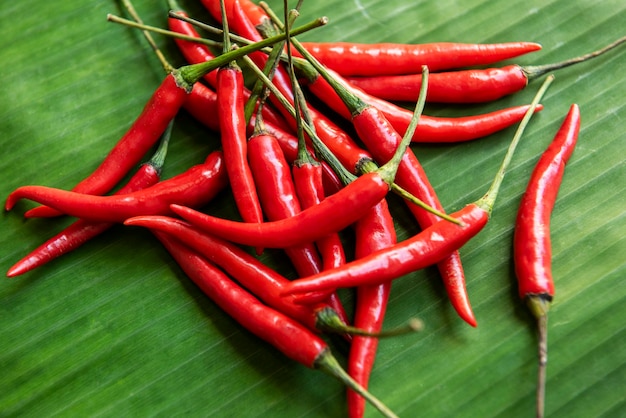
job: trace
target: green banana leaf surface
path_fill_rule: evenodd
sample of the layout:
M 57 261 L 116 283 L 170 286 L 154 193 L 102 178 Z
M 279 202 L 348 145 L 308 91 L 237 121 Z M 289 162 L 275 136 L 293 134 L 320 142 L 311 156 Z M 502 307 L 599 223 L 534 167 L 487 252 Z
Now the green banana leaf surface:
M 395 328 L 415 316 L 425 323 L 423 332 L 382 340 L 368 388 L 400 417 L 528 417 L 534 415 L 537 357 L 536 323 L 518 296 L 512 258 L 512 238 L 517 206 L 538 156 L 547 147 L 572 103 L 578 103 L 583 114 L 579 142 L 568 165 L 552 217 L 551 230 L 556 293 L 549 316 L 546 416 L 561 417 L 617 417 L 626 415 L 626 284 L 626 175 L 624 162 L 626 111 L 626 52 L 623 47 L 594 60 L 561 70 L 542 101 L 544 109 L 533 117 L 516 152 L 487 227 L 461 249 L 469 293 L 479 325 L 473 329 L 454 313 L 435 267 L 415 272 L 394 281 L 384 327 Z M 218 416 L 223 417 L 346 417 L 345 388 L 331 377 L 297 364 L 241 327 L 207 298 L 186 276 L 160 244 L 145 229 L 117 225 L 100 237 L 34 271 L 0 282 L 0 417 Z M 1 10 L 0 93 L 0 195 L 3 199 L 18 186 L 36 184 L 69 189 L 94 169 L 133 122 L 165 74 L 139 31 L 107 22 L 106 13 L 127 16 L 116 1 L 45 2 L 26 0 L 5 3 Z M 444 42 L 486 43 L 528 41 L 541 43 L 542 50 L 500 64 L 534 65 L 555 62 L 593 51 L 625 35 L 626 3 L 618 0 L 487 1 L 305 0 L 299 22 L 327 15 L 328 25 L 301 36 L 300 40 L 409 43 Z M 435 145 L 412 145 L 448 213 L 483 196 L 514 134 L 515 126 L 476 141 Z M 24 255 L 72 222 L 73 218 L 23 219 L 23 212 L 36 204 L 22 200 L 12 211 L 1 214 L 0 269 L 5 272 Z M 184 112 L 177 117 L 163 174 L 167 179 L 202 161 L 210 151 L 220 148 L 219 137 Z M 426 115 L 461 117 L 529 103 L 542 82 L 533 80 L 523 91 L 490 103 L 471 105 L 426 105 Z M 400 240 L 420 231 L 399 198 L 389 197 Z M 167 2 L 134 1 L 145 23 L 166 27 Z M 224 217 L 238 219 L 231 192 L 225 191 L 203 210 Z M 291 279 L 296 274 L 280 250 L 266 250 L 260 259 Z M 185 63 L 171 38 L 156 35 L 157 43 L 175 66 Z M 199 1 L 181 0 L 181 5 L 198 20 L 214 22 Z M 345 366 L 348 345 L 339 338 L 327 338 L 336 357 Z M 349 313 L 354 310 L 355 296 L 351 288 L 339 291 Z M 348 256 L 353 254 L 354 237 L 346 230 L 342 235 Z M 267 3 L 282 12 L 282 2 L 272 0 Z M 370 405 L 365 415 L 379 416 Z

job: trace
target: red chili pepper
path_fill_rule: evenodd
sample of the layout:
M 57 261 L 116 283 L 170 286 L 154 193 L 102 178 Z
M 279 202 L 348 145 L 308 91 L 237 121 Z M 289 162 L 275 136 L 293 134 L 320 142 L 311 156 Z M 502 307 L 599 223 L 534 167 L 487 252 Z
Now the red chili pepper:
M 544 412 L 547 356 L 547 315 L 554 293 L 551 263 L 550 217 L 554 206 L 566 164 L 572 153 L 576 144 L 580 127 L 580 114 L 578 106 L 573 104 L 552 142 L 540 158 L 531 176 L 526 190 L 522 198 L 518 212 L 514 235 L 514 256 L 515 270 L 518 281 L 520 297 L 525 300 L 538 323 L 539 337 L 539 346 L 538 350 L 539 364 L 537 394 L 537 417 L 542 417 Z
M 270 248 L 283 248 L 315 241 L 331 233 L 342 230 L 362 217 L 369 209 L 386 196 L 390 187 L 379 173 L 373 172 L 361 176 L 338 192 L 326 198 L 315 206 L 302 210 L 294 209 L 291 216 L 279 218 L 276 215 L 272 217 L 277 220 L 258 224 L 244 223 L 211 216 L 179 205 L 173 205 L 172 210 L 177 214 L 201 229 L 220 237 L 241 244 L 253 246 L 263 245 Z M 264 195 L 272 191 L 260 191 L 263 186 L 259 185 L 259 192 L 262 202 L 266 205 Z M 282 187 L 292 189 L 293 183 Z M 294 189 L 294 197 L 284 197 L 293 201 L 296 193 Z M 275 192 L 273 199 L 278 199 L 279 194 Z M 291 196 L 282 191 L 281 196 Z
M 268 307 L 236 284 L 224 273 L 196 253 L 163 234 L 159 234 L 158 237 L 183 270 L 205 294 L 229 315 L 250 332 L 272 345 L 288 357 L 310 368 L 322 370 L 365 396 L 371 404 L 386 417 L 398 417 L 379 400 L 357 384 L 340 366 L 323 340 L 299 323 L 279 312 Z
M 296 193 L 304 212 L 310 208 L 315 207 L 327 199 L 324 194 L 323 177 L 323 167 L 320 163 L 308 162 L 296 162 L 292 167 L 292 174 Z M 337 232 L 338 229 L 314 241 L 322 258 L 322 266 L 323 270 L 336 267 L 345 264 L 346 258 L 342 242 Z M 316 230 L 319 225 L 315 224 L 310 227 Z M 308 228 L 300 228 L 300 233 Z
M 242 70 L 234 63 L 233 63 L 220 69 L 217 76 L 218 88 L 218 115 L 220 122 L 221 141 L 226 169 L 236 205 L 241 216 L 245 222 L 258 223 L 263 222 L 263 216 L 252 173 L 248 164 L 246 123 L 244 115 L 244 99 L 243 95 L 244 81 Z
M 113 148 L 94 172 L 76 185 L 72 190 L 77 193 L 96 195 L 100 195 L 108 192 L 135 166 L 160 137 L 185 101 L 188 94 L 188 85 L 184 83 L 174 74 L 168 74 L 164 80 L 154 93 L 132 126 Z M 59 212 L 43 207 L 38 207 L 25 212 L 25 217 L 37 217 L 58 216 Z
M 342 267 L 322 272 L 314 276 L 294 281 L 288 285 L 284 295 L 296 293 L 330 291 L 342 287 L 349 287 L 380 283 L 398 278 L 413 271 L 435 264 L 457 250 L 480 231 L 487 223 L 500 186 L 516 147 L 536 105 L 554 78 L 549 76 L 536 95 L 529 110 L 519 127 L 489 190 L 482 198 L 451 215 L 462 222 L 461 226 L 444 221 L 439 221 L 412 237 L 393 246 L 375 252 L 370 255 L 346 264 Z
M 402 44 L 394 43 L 364 44 L 344 42 L 304 42 L 303 46 L 309 51 L 322 63 L 342 75 L 350 76 L 355 75 L 363 76 L 419 73 L 423 65 L 428 66 L 431 72 L 472 66 L 487 65 L 541 49 L 541 45 L 530 42 L 515 42 L 495 44 L 484 44 L 450 43 L 446 42 L 423 44 Z
M 369 210 L 367 214 L 355 223 L 355 258 L 359 259 L 381 249 L 389 247 L 397 242 L 393 219 L 389 211 L 386 200 L 382 199 L 379 203 Z M 382 327 L 391 286 L 390 281 L 368 286 L 361 286 L 357 288 L 355 307 L 354 326 L 372 333 L 379 333 Z M 374 364 L 379 339 L 360 336 L 353 336 L 348 357 L 347 372 L 362 386 L 367 388 L 370 374 Z M 351 418 L 362 417 L 365 409 L 365 400 L 354 391 L 348 390 L 347 395 L 348 414 Z
M 535 66 L 527 66 L 511 65 L 500 68 L 474 69 L 434 74 L 430 77 L 427 100 L 431 102 L 452 103 L 478 103 L 491 101 L 519 91 L 526 87 L 529 81 L 550 72 L 592 59 L 603 54 L 625 42 L 626 36 L 597 51 L 558 63 Z M 347 79 L 351 84 L 374 96 L 385 100 L 414 102 L 418 98 L 421 82 L 421 74 L 415 74 L 366 77 L 352 77 Z
M 289 280 L 265 265 L 248 253 L 230 242 L 199 231 L 189 224 L 177 219 L 164 216 L 140 216 L 126 219 L 124 225 L 141 226 L 146 227 L 153 231 L 159 231 L 173 237 L 200 254 L 224 270 L 246 289 L 273 308 L 300 322 L 311 329 L 319 331 L 319 326 L 324 326 L 320 322 L 319 311 L 329 308 L 327 303 L 317 303 L 306 305 L 296 303 L 294 297 L 281 297 L 280 293 Z M 319 295 L 319 299 L 326 298 L 327 294 Z
M 263 210 L 268 220 L 273 221 L 293 217 L 301 211 L 294 188 L 289 166 L 275 138 L 266 134 L 253 134 L 248 141 L 248 157 Z M 285 249 L 286 253 L 292 261 L 299 275 L 305 277 L 321 270 L 321 263 L 318 253 L 311 241 L 297 246 L 293 246 Z
M 469 141 L 487 136 L 520 122 L 529 106 L 517 106 L 483 114 L 455 118 L 437 117 L 422 115 L 418 126 L 413 137 L 413 142 L 431 142 L 436 143 Z M 365 102 L 382 111 L 387 119 L 398 133 L 403 135 L 406 131 L 412 117 L 411 111 L 386 101 L 367 94 L 349 83 L 338 74 L 331 72 L 338 82 L 347 89 Z M 317 77 L 313 79 L 309 78 L 308 88 L 318 97 L 323 99 L 326 104 L 346 119 L 351 119 L 351 112 L 339 98 L 334 90 L 323 77 Z M 538 106 L 537 111 L 541 110 L 543 106 Z
M 36 201 L 49 206 L 62 213 L 93 221 L 122 223 L 125 219 L 135 216 L 165 214 L 170 213 L 169 206 L 174 203 L 187 205 L 191 207 L 199 207 L 205 205 L 220 191 L 225 188 L 228 182 L 221 152 L 216 151 L 210 154 L 204 163 L 192 167 L 183 173 L 144 189 L 123 195 L 113 196 L 95 196 L 41 186 L 21 186 L 9 195 L 5 205 L 6 210 L 11 210 L 17 201 L 24 198 Z
M 13 277 L 27 272 L 43 265 L 56 258 L 77 248 L 113 226 L 113 223 L 90 222 L 85 220 L 79 219 L 56 235 L 46 241 L 15 264 L 7 272 L 7 277 Z M 115 194 L 122 195 L 149 187 L 157 183 L 160 179 L 160 175 L 167 150 L 173 122 L 172 121 L 163 136 L 159 147 L 151 159 L 140 166 L 136 173 L 129 179 L 128 183 L 119 189 Z

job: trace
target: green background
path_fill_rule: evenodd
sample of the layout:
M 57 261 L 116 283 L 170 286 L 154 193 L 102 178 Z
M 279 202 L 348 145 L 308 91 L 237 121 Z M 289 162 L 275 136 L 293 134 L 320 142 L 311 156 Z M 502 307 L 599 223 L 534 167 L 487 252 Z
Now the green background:
M 550 315 L 546 414 L 557 417 L 615 417 L 626 414 L 625 253 L 625 214 L 624 125 L 626 121 L 626 54 L 622 49 L 594 61 L 560 71 L 543 101 L 545 109 L 533 119 L 520 145 L 487 228 L 461 250 L 471 297 L 479 325 L 475 330 L 462 322 L 450 307 L 435 269 L 425 269 L 395 282 L 385 326 L 399 325 L 414 315 L 427 324 L 423 333 L 382 341 L 369 389 L 401 416 L 458 417 L 530 417 L 534 412 L 536 349 L 534 322 L 517 296 L 511 256 L 512 229 L 518 202 L 535 162 L 556 131 L 572 102 L 580 104 L 583 122 L 578 146 L 568 166 L 552 219 L 553 257 L 556 295 Z M 0 416 L 233 416 L 345 417 L 345 396 L 341 385 L 327 376 L 286 360 L 281 354 L 243 330 L 194 287 L 159 244 L 144 229 L 117 227 L 80 249 L 33 272 L 0 283 Z M 2 4 L 0 86 L 1 197 L 25 183 L 70 188 L 95 167 L 132 122 L 164 75 L 138 32 L 106 22 L 106 13 L 122 14 L 116 1 L 46 2 L 25 0 Z M 594 50 L 625 34 L 626 3 L 618 0 L 486 1 L 315 0 L 304 3 L 302 22 L 326 14 L 330 25 L 300 39 L 414 43 L 442 41 L 478 42 L 531 41 L 542 43 L 542 50 L 514 61 L 523 65 L 553 62 Z M 413 146 L 447 210 L 453 211 L 483 195 L 514 132 L 513 128 L 471 143 L 440 146 Z M 67 225 L 71 219 L 25 220 L 20 215 L 34 204 L 22 201 L 12 212 L 2 214 L 0 269 L 4 271 L 35 246 Z M 170 177 L 199 162 L 218 145 L 218 137 L 183 113 L 177 120 L 163 177 Z M 479 113 L 529 102 L 540 84 L 536 80 L 524 91 L 489 104 L 470 106 L 427 106 L 426 114 L 455 116 Z M 136 7 L 146 22 L 164 27 L 167 9 L 165 2 L 136 0 Z M 400 239 L 417 232 L 416 225 L 398 200 L 391 199 Z M 226 191 L 206 210 L 225 216 L 235 216 L 232 196 Z M 295 275 L 279 251 L 266 251 L 263 259 L 291 278 Z M 180 3 L 201 20 L 209 19 L 199 2 L 185 0 Z M 178 65 L 183 61 L 170 40 L 158 38 L 167 55 Z M 345 361 L 345 346 L 332 342 L 338 359 Z M 340 293 L 349 309 L 354 305 L 352 291 Z M 352 237 L 345 235 L 348 253 Z M 378 415 L 368 406 L 367 416 Z

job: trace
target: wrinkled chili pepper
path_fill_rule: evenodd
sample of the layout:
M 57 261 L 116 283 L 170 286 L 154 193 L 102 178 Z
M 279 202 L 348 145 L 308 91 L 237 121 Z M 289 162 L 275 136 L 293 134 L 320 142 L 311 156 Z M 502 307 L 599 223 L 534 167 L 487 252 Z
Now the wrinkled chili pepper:
M 276 348 L 289 358 L 313 369 L 318 369 L 334 377 L 363 396 L 380 412 L 387 417 L 397 417 L 389 408 L 355 382 L 341 367 L 324 341 L 298 322 L 265 305 L 252 295 L 233 282 L 227 275 L 193 251 L 162 233 L 157 236 L 177 262 L 181 268 L 210 299 L 247 330 Z
M 147 188 L 123 195 L 101 196 L 89 195 L 42 186 L 23 186 L 18 188 L 8 196 L 5 206 L 6 211 L 11 209 L 19 199 L 29 199 L 46 205 L 64 214 L 92 221 L 120 223 L 131 216 L 165 214 L 171 213 L 169 207 L 172 203 L 185 204 L 191 207 L 197 207 L 202 206 L 209 202 L 215 195 L 226 187 L 228 181 L 221 152 L 217 151 L 210 153 L 204 163 L 192 167 L 178 175 Z
M 382 199 L 378 204 L 371 208 L 365 216 L 355 223 L 355 258 L 358 259 L 395 244 L 397 240 L 393 219 L 389 211 L 386 199 Z M 357 287 L 356 293 L 355 312 L 353 325 L 372 333 L 381 332 L 391 287 L 391 282 L 383 282 L 383 283 Z M 347 370 L 350 375 L 365 388 L 367 388 L 370 374 L 374 364 L 379 339 L 360 336 L 353 336 L 347 362 Z M 348 416 L 352 418 L 362 417 L 365 409 L 365 399 L 352 390 L 347 390 L 347 396 Z
M 478 103 L 492 101 L 519 91 L 525 88 L 530 81 L 550 72 L 592 59 L 605 53 L 625 42 L 626 37 L 622 37 L 609 45 L 597 51 L 558 63 L 534 66 L 511 65 L 500 68 L 474 69 L 433 74 L 429 80 L 429 87 L 427 101 L 445 103 Z M 370 77 L 351 77 L 347 79 L 351 84 L 374 96 L 385 100 L 414 102 L 418 97 L 421 81 L 421 74 L 415 74 L 382 76 Z
M 111 228 L 114 223 L 91 222 L 80 219 L 46 241 L 16 263 L 7 271 L 7 277 L 14 277 L 25 273 L 43 265 L 50 261 L 78 248 L 93 238 Z M 159 181 L 166 153 L 173 124 L 173 120 L 164 133 L 158 148 L 150 160 L 141 165 L 137 171 L 124 186 L 114 194 L 121 195 L 150 187 Z
M 432 72 L 451 69 L 490 64 L 531 52 L 539 50 L 541 45 L 530 42 L 515 42 L 495 44 L 442 43 L 418 44 L 400 44 L 394 43 L 366 44 L 343 42 L 304 42 L 303 46 L 323 64 L 342 75 L 359 75 L 364 76 L 398 74 L 410 74 L 420 72 L 423 65 L 427 65 Z
M 323 272 L 311 277 L 297 280 L 288 284 L 284 295 L 296 293 L 330 291 L 342 287 L 351 287 L 379 283 L 397 278 L 414 271 L 435 264 L 457 250 L 480 231 L 487 223 L 504 176 L 523 132 L 537 104 L 553 80 L 553 76 L 548 76 L 536 95 L 530 108 L 518 128 L 495 178 L 486 194 L 482 198 L 451 215 L 463 222 L 461 226 L 444 221 L 439 221 L 410 238 L 390 247 L 380 250 L 360 259 L 348 263 L 341 267 Z
M 514 234 L 514 261 L 520 296 L 528 305 L 538 324 L 538 356 L 539 362 L 538 373 L 536 417 L 544 417 L 547 354 L 547 315 L 554 293 L 554 286 L 551 264 L 550 219 L 562 179 L 566 164 L 572 153 L 576 144 L 580 127 L 580 112 L 578 106 L 573 104 L 550 145 L 542 155 L 532 173 L 518 210 Z

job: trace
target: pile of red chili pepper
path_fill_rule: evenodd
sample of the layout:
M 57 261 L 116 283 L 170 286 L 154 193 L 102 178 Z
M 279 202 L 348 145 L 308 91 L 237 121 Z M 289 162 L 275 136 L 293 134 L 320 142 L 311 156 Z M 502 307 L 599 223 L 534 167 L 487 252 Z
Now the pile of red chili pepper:
M 69 191 L 43 186 L 21 186 L 9 195 L 4 208 L 11 210 L 19 199 L 28 199 L 43 205 L 26 211 L 25 217 L 73 216 L 80 219 L 32 251 L 8 270 L 7 277 L 19 276 L 74 249 L 118 223 L 148 228 L 203 292 L 244 327 L 296 361 L 332 374 L 346 384 L 348 416 L 363 417 L 366 399 L 385 416 L 396 415 L 366 390 L 379 338 L 421 328 L 418 320 L 410 320 L 407 329 L 382 330 L 393 279 L 436 264 L 453 308 L 468 325 L 478 326 L 467 293 L 459 249 L 487 224 L 505 172 L 523 132 L 553 76 L 548 76 L 531 104 L 463 118 L 434 117 L 422 114 L 424 102 L 475 103 L 495 100 L 525 88 L 529 81 L 561 68 L 596 57 L 624 43 L 625 37 L 596 52 L 553 65 L 480 68 L 538 50 L 540 45 L 529 42 L 493 44 L 440 43 L 409 45 L 394 44 L 300 43 L 296 35 L 328 23 L 324 17 L 300 26 L 297 10 L 286 8 L 282 16 L 249 0 L 201 0 L 220 28 L 191 19 L 174 1 L 170 0 L 169 28 L 145 27 L 128 1 L 124 2 L 132 22 L 111 15 L 108 19 L 141 28 L 154 47 L 149 30 L 172 36 L 189 65 L 174 69 L 155 46 L 167 75 L 136 120 L 92 174 Z M 555 291 L 550 269 L 550 217 L 566 162 L 575 146 L 580 125 L 579 108 L 573 103 L 552 143 L 539 160 L 522 199 L 515 228 L 514 259 L 520 294 L 539 321 L 539 368 L 536 416 L 543 416 L 547 342 L 547 311 Z M 447 216 L 410 142 L 447 143 L 475 140 L 519 123 L 519 127 L 490 189 L 482 198 Z M 172 178 L 160 179 L 175 118 L 183 110 L 221 136 L 221 150 L 208 154 L 203 162 Z M 387 197 L 390 191 L 401 196 L 421 231 L 408 239 L 398 241 Z M 300 278 L 291 281 L 259 261 L 264 248 L 282 248 Z M 211 200 L 220 193 L 232 193 L 239 214 L 228 220 L 212 215 Z M 341 334 L 349 344 L 345 372 L 333 356 L 322 334 L 330 332 Z M 355 313 L 349 317 L 336 290 L 343 288 L 356 288 Z M 356 246 L 346 252 L 343 235 L 350 228 Z M 199 30 L 217 33 L 219 41 L 202 38 Z M 138 165 L 155 146 L 156 150 L 146 163 Z M 325 112 L 310 104 L 323 101 Z M 119 183 L 135 169 L 125 186 Z M 402 106 L 415 101 L 414 111 Z

